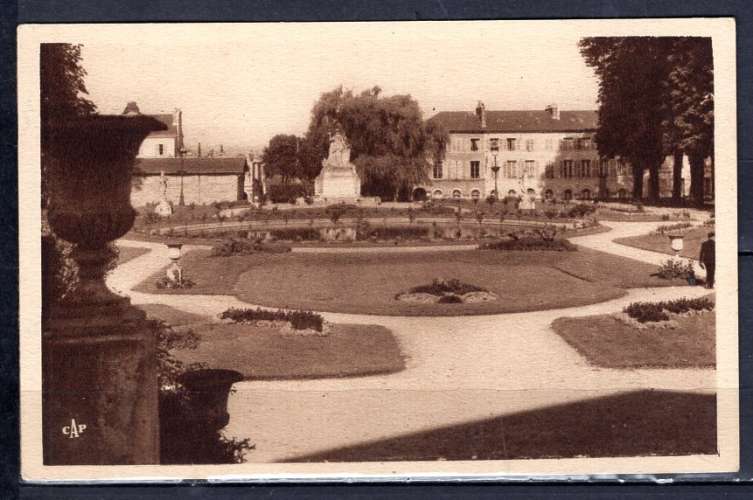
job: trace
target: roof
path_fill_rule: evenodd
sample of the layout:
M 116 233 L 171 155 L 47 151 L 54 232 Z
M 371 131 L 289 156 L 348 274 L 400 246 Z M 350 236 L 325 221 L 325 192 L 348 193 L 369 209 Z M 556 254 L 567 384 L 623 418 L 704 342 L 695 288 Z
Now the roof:
M 156 114 L 146 115 L 154 118 L 163 123 L 167 126 L 166 130 L 154 132 L 150 134 L 150 137 L 177 137 L 177 126 L 174 122 L 174 118 L 172 114 L 166 113 L 168 114 Z
M 560 120 L 555 120 L 547 110 L 521 110 L 517 111 L 486 111 L 486 128 L 482 129 L 479 118 L 475 113 L 461 111 L 439 112 L 428 120 L 440 123 L 449 132 L 499 132 L 503 133 L 520 132 L 570 132 L 590 130 L 596 130 L 598 122 L 598 112 L 593 110 L 577 111 L 560 111 Z
M 242 175 L 247 169 L 246 159 L 242 157 L 231 157 L 215 158 L 209 157 L 195 158 L 178 158 L 171 157 L 169 158 L 137 158 L 134 167 L 134 175 L 159 175 L 163 170 L 166 175 L 173 174 L 178 174 L 182 171 L 187 175 Z

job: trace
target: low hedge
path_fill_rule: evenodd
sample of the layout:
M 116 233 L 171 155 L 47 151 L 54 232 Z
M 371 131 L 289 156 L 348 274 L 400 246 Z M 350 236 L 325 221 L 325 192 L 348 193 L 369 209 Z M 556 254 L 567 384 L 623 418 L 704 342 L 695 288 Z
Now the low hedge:
M 231 238 L 214 245 L 211 249 L 211 255 L 215 257 L 225 257 L 243 255 L 247 255 L 259 252 L 278 253 L 284 253 L 292 251 L 289 246 L 278 244 L 273 245 L 262 242 L 245 239 L 239 239 Z
M 714 309 L 714 302 L 707 298 L 703 297 L 702 298 L 692 299 L 683 298 L 670 301 L 665 301 L 653 303 L 649 302 L 639 302 L 631 303 L 622 310 L 631 317 L 642 323 L 651 322 L 665 321 L 669 320 L 669 313 L 676 314 L 682 314 L 691 311 L 705 311 Z
M 427 238 L 429 235 L 429 227 L 423 226 L 372 226 L 366 231 L 358 233 L 363 237 L 370 239 L 384 240 L 401 239 L 416 239 Z
M 310 311 L 295 310 L 291 311 L 279 310 L 274 311 L 268 310 L 264 310 L 260 308 L 254 309 L 247 308 L 243 309 L 235 308 L 230 308 L 220 314 L 220 319 L 228 319 L 237 323 L 246 323 L 258 321 L 285 321 L 289 322 L 292 328 L 297 330 L 312 329 L 321 332 L 323 327 L 323 319 L 321 315 Z
M 523 238 L 497 241 L 480 244 L 479 248 L 483 250 L 527 251 L 536 251 L 540 250 L 547 251 L 576 251 L 578 248 L 566 239 L 559 239 L 547 240 L 539 238 L 529 237 Z
M 270 231 L 270 235 L 274 238 L 279 240 L 296 241 L 318 241 L 320 238 L 320 230 L 309 227 L 299 227 L 297 228 L 291 228 L 275 229 Z

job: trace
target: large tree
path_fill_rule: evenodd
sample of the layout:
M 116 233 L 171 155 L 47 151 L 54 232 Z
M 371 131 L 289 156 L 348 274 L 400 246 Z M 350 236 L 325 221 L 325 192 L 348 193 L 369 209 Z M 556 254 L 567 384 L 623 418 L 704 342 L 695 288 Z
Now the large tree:
M 96 107 L 92 102 L 84 97 L 88 94 L 84 81 L 87 72 L 81 65 L 81 45 L 76 45 L 61 43 L 45 43 L 40 45 L 40 104 L 41 124 L 42 128 L 68 119 L 95 113 Z M 41 168 L 42 192 L 42 206 L 46 208 L 48 201 L 48 172 L 51 159 L 42 149 Z
M 362 194 L 396 199 L 400 190 L 406 190 L 428 179 L 427 169 L 432 157 L 440 157 L 443 152 L 447 138 L 446 132 L 431 124 L 425 123 L 417 101 L 409 95 L 382 96 L 380 87 L 376 86 L 357 94 L 339 87 L 323 94 L 313 107 L 310 125 L 306 137 L 307 157 L 303 168 L 310 173 L 318 172 L 327 153 L 330 134 L 341 127 L 351 147 L 351 160 L 355 164 L 363 183 Z
M 644 37 L 593 37 L 581 39 L 579 46 L 588 66 L 593 67 L 599 79 L 599 126 L 595 135 L 600 154 L 604 156 L 619 156 L 628 160 L 633 165 L 634 179 L 633 197 L 639 200 L 643 195 L 643 174 L 648 169 L 650 177 L 648 198 L 655 202 L 659 196 L 659 170 L 666 150 L 662 125 L 663 120 L 662 105 L 666 101 L 669 66 L 667 60 L 672 44 L 670 38 Z
M 302 172 L 299 152 L 302 139 L 294 135 L 277 134 L 271 139 L 268 146 L 263 150 L 262 159 L 267 177 L 278 176 L 281 178 L 283 185 L 287 186 L 291 178 L 302 178 Z
M 704 174 L 706 158 L 713 158 L 714 150 L 714 107 L 713 84 L 713 60 L 711 39 L 698 37 L 681 37 L 674 39 L 671 53 L 669 57 L 670 69 L 668 77 L 669 98 L 668 105 L 672 119 L 666 127 L 676 142 L 676 148 L 688 155 L 691 176 L 690 197 L 693 202 L 700 205 L 704 202 Z

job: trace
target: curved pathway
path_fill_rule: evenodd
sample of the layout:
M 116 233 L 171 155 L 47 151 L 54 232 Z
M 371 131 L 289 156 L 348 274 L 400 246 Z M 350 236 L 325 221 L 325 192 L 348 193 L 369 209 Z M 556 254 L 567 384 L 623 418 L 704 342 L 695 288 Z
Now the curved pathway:
M 250 438 L 257 448 L 246 457 L 251 462 L 279 461 L 330 449 L 465 422 L 631 390 L 650 388 L 691 391 L 714 391 L 716 372 L 712 369 L 652 369 L 618 370 L 593 367 L 549 328 L 552 321 L 559 317 L 611 313 L 636 300 L 663 300 L 681 297 L 697 297 L 708 293 L 702 288 L 670 287 L 630 290 L 626 297 L 587 306 L 525 313 L 454 317 L 393 317 L 322 313 L 329 322 L 381 324 L 392 330 L 407 358 L 407 369 L 396 374 L 340 379 L 326 379 L 303 381 L 246 381 L 237 384 L 229 402 L 230 422 L 225 432 L 231 437 Z M 108 278 L 111 287 L 130 294 L 133 303 L 160 303 L 190 312 L 214 316 L 230 306 L 250 306 L 231 296 L 155 295 L 130 292 L 135 285 L 165 265 L 167 259 L 165 245 L 121 240 L 118 245 L 146 247 L 153 251 L 119 266 Z M 613 231 L 571 239 L 580 245 L 656 264 L 668 256 L 612 243 L 613 238 L 645 234 L 661 223 L 607 223 Z

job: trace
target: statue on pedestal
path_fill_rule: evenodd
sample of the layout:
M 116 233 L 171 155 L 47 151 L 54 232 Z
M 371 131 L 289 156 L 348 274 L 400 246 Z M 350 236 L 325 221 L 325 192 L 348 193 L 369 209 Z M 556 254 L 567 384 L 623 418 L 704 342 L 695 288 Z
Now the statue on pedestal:
M 167 217 L 172 215 L 173 211 L 172 207 L 167 198 L 167 179 L 163 170 L 160 175 L 160 183 L 161 191 L 160 200 L 155 208 L 155 212 L 162 217 Z
M 315 196 L 328 202 L 349 201 L 356 201 L 361 195 L 361 181 L 354 164 L 350 162 L 350 148 L 339 126 L 330 138 L 328 156 L 322 163 L 323 168 L 315 181 Z

